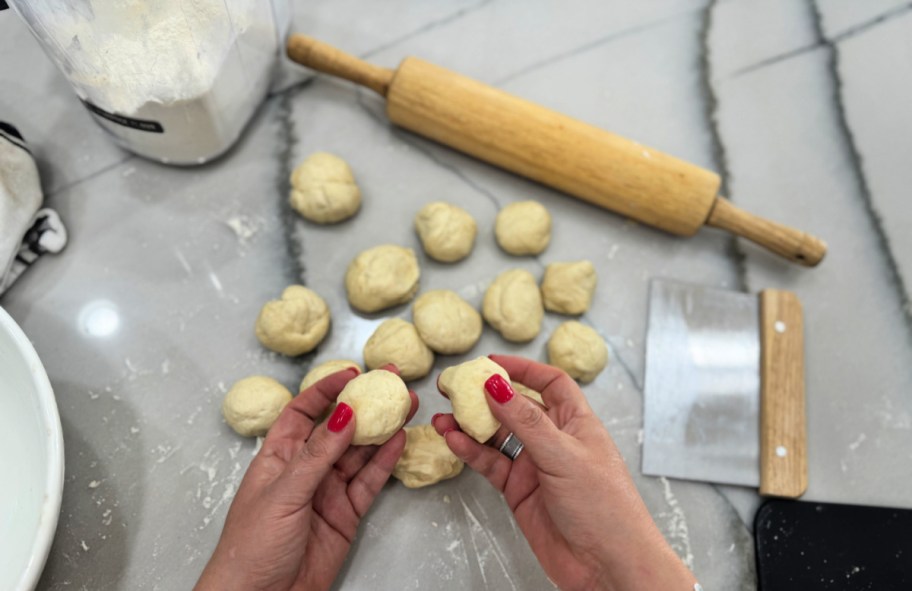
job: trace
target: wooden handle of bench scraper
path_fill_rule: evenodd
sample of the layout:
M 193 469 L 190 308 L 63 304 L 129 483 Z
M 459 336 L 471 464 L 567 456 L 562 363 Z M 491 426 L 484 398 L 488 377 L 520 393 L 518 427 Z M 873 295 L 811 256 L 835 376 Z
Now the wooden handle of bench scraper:
M 811 238 L 805 234 L 731 208 L 718 205 L 719 176 L 710 171 L 424 61 L 409 57 L 402 61 L 395 72 L 362 61 L 321 42 L 302 35 L 290 35 L 287 48 L 289 57 L 302 65 L 367 86 L 387 99 L 387 115 L 393 123 L 470 155 L 612 211 L 681 236 L 691 236 L 707 223 L 735 232 L 798 263 L 811 266 L 820 261 L 825 248 L 821 242 L 812 238 L 814 248 L 792 248 Z
M 760 495 L 795 498 L 804 494 L 808 484 L 804 370 L 803 315 L 800 301 L 793 292 L 765 289 L 760 295 L 761 326 L 760 465 Z

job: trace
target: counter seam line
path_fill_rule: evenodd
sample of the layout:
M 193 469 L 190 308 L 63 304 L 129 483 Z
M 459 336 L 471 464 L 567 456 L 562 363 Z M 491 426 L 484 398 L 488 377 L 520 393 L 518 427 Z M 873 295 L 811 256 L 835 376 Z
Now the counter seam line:
M 458 10 L 445 16 L 433 20 L 419 27 L 392 40 L 383 43 L 358 55 L 365 60 L 381 52 L 394 47 L 408 40 L 422 35 L 433 30 L 444 27 L 463 18 L 468 15 L 477 11 L 492 3 L 495 0 L 482 0 L 475 4 Z
M 882 216 L 875 205 L 872 193 L 864 171 L 863 159 L 855 141 L 847 116 L 842 92 L 843 82 L 838 69 L 839 54 L 837 45 L 825 37 L 822 25 L 822 17 L 816 0 L 807 0 L 807 5 L 811 15 L 815 34 L 828 51 L 826 69 L 832 82 L 832 99 L 835 106 L 838 132 L 842 135 L 850 165 L 857 182 L 857 189 L 865 211 L 877 237 L 877 244 L 882 254 L 888 275 L 888 281 L 894 285 L 894 290 L 907 327 L 906 339 L 912 342 L 912 303 L 895 256 L 892 250 L 889 237 L 883 225 Z
M 815 26 L 819 39 L 811 44 L 805 45 L 786 52 L 769 57 L 738 69 L 724 78 L 729 80 L 804 54 L 819 48 L 833 44 L 837 44 L 869 31 L 889 21 L 902 16 L 912 10 L 912 2 L 909 3 L 886 11 L 872 18 L 852 26 L 830 37 L 826 37 L 822 30 L 822 26 Z
M 597 38 L 563 52 L 545 58 L 523 67 L 492 82 L 492 86 L 499 87 L 507 83 L 548 66 L 569 59 L 620 39 L 653 29 L 698 12 L 702 8 L 696 8 L 680 12 L 625 29 L 615 31 L 605 36 Z
M 276 173 L 275 186 L 276 195 L 279 201 L 279 216 L 283 225 L 287 259 L 289 260 L 288 274 L 293 282 L 306 286 L 306 269 L 302 261 L 304 248 L 300 241 L 294 239 L 297 217 L 290 204 L 288 197 L 291 187 L 290 177 L 294 167 L 292 162 L 294 149 L 298 142 L 294 126 L 292 99 L 296 92 L 289 92 L 278 96 L 276 100 L 276 123 L 279 127 L 277 135 L 278 142 L 277 155 L 278 164 Z M 296 88 L 300 90 L 306 88 L 306 84 Z
M 720 194 L 734 201 L 729 185 L 731 177 L 727 153 L 718 125 L 718 113 L 719 101 L 714 89 L 711 76 L 712 66 L 710 60 L 711 48 L 709 36 L 712 25 L 712 12 L 718 0 L 711 0 L 701 13 L 699 36 L 700 52 L 698 62 L 703 109 L 707 127 L 710 133 L 713 162 L 721 178 Z M 728 236 L 726 252 L 733 265 L 739 289 L 743 291 L 749 291 L 747 272 L 746 257 L 738 237 L 732 234 Z
M 68 191 L 86 182 L 103 175 L 108 172 L 116 169 L 120 166 L 136 158 L 136 154 L 129 154 L 119 160 L 109 164 L 93 172 L 86 176 L 51 190 L 44 193 L 44 199 L 46 200 L 63 192 Z

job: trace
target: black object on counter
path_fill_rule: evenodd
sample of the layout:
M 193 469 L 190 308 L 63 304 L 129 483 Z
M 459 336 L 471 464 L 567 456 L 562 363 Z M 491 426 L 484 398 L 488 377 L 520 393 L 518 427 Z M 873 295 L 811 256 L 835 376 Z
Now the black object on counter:
M 766 591 L 869 590 L 883 591 L 912 589 L 912 510 L 775 500 L 766 503 L 759 509 L 755 519 L 754 530 L 756 545 L 759 588 Z

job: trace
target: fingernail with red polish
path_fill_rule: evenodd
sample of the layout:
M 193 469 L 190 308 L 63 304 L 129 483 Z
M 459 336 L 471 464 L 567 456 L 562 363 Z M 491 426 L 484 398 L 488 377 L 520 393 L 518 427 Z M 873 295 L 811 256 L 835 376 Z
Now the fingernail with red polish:
M 431 423 L 433 424 L 439 417 L 443 416 L 443 413 L 437 413 L 432 416 Z
M 498 374 L 494 374 L 485 381 L 485 389 L 497 403 L 503 404 L 511 400 L 514 395 L 514 390 L 508 381 Z
M 329 419 L 327 423 L 328 429 L 332 432 L 337 433 L 343 430 L 351 420 L 353 416 L 353 409 L 347 404 L 343 402 L 339 402 Z

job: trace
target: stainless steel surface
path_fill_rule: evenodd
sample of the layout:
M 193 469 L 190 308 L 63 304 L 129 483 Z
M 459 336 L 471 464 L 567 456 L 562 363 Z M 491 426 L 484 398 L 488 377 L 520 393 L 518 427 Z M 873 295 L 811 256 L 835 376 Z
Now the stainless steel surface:
M 753 295 L 662 280 L 652 280 L 650 290 L 645 369 L 643 470 L 645 474 L 723 483 L 755 486 L 759 484 L 759 374 L 760 358 L 758 298 Z

